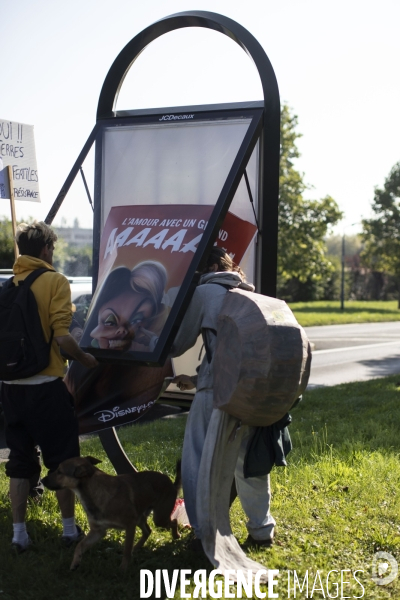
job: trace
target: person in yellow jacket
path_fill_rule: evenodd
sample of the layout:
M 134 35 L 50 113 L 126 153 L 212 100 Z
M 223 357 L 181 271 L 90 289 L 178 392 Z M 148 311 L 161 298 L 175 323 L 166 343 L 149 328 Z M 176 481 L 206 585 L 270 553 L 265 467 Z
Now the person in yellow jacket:
M 78 423 L 74 411 L 72 399 L 63 381 L 65 362 L 59 348 L 89 369 L 99 364 L 93 356 L 82 351 L 69 332 L 72 316 L 70 287 L 67 279 L 53 268 L 53 253 L 57 235 L 46 223 L 36 221 L 31 224 L 20 224 L 17 229 L 16 240 L 20 254 L 13 267 L 15 285 L 27 277 L 32 271 L 43 267 L 49 269 L 34 281 L 31 288 L 36 300 L 45 338 L 48 343 L 53 334 L 48 366 L 36 375 L 27 378 L 3 382 L 0 395 L 4 414 L 6 443 L 10 451 L 5 473 L 10 477 L 10 496 L 13 521 L 12 547 L 18 552 L 25 551 L 31 542 L 26 529 L 25 520 L 30 479 L 40 474 L 40 465 L 37 459 L 36 446 L 40 447 L 45 466 L 51 471 L 55 470 L 62 461 L 79 455 Z M 68 489 L 56 491 L 63 522 L 63 543 L 68 546 L 83 535 L 80 529 L 75 523 L 74 512 L 74 493 Z

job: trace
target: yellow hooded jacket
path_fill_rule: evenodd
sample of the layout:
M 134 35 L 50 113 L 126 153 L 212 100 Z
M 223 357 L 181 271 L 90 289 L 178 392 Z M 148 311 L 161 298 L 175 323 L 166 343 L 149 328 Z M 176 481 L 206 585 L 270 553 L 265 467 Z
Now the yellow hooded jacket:
M 27 255 L 23 255 L 18 257 L 13 267 L 15 284 L 24 279 L 34 270 L 41 268 L 46 268 L 52 271 L 44 273 L 34 281 L 31 288 L 37 302 L 40 317 L 46 341 L 50 341 L 51 331 L 53 329 L 53 339 L 51 348 L 49 365 L 38 374 L 59 377 L 64 377 L 65 367 L 65 360 L 61 355 L 59 347 L 54 337 L 68 335 L 72 317 L 71 294 L 68 280 L 61 274 L 55 271 L 51 265 L 40 259 Z

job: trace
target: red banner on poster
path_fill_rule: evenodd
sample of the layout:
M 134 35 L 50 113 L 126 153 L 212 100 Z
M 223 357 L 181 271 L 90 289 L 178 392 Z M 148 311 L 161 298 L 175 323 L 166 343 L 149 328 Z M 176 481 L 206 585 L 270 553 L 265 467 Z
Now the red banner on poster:
M 108 216 L 101 240 L 99 259 L 99 285 L 103 281 L 105 276 L 114 268 L 121 265 L 131 267 L 144 260 L 160 261 L 168 272 L 168 283 L 170 287 L 181 284 L 206 227 L 214 206 L 174 205 L 161 205 L 155 206 L 141 205 L 129 207 L 124 206 L 112 208 Z M 228 212 L 217 238 L 216 245 L 223 247 L 238 265 L 241 261 L 256 232 L 256 226 Z

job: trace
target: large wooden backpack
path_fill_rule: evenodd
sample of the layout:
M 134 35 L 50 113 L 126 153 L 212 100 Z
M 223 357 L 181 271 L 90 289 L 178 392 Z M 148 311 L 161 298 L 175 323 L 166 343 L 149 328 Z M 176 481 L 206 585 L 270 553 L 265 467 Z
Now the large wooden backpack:
M 257 426 L 269 426 L 283 417 L 306 388 L 310 374 L 311 360 L 311 347 L 303 328 L 299 325 L 292 312 L 284 301 L 236 288 L 227 292 L 218 318 L 216 348 L 214 356 L 214 408 L 218 408 L 241 420 L 245 424 Z

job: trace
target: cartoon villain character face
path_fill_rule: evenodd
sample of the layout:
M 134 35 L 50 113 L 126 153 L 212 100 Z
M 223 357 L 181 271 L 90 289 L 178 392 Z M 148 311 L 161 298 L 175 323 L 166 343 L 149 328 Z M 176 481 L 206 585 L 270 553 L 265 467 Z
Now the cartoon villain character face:
M 101 306 L 98 313 L 98 326 L 90 333 L 91 337 L 97 339 L 100 348 L 122 351 L 128 350 L 137 332 L 145 320 L 152 316 L 154 309 L 154 305 L 151 299 L 145 294 L 138 293 L 133 291 L 125 291 Z

